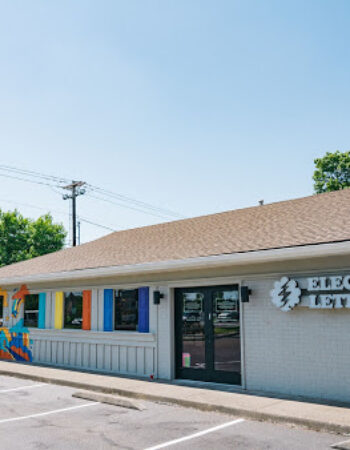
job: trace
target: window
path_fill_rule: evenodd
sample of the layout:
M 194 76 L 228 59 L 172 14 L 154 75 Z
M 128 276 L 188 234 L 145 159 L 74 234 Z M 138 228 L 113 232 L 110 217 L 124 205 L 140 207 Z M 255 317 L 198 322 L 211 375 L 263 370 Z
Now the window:
M 4 326 L 3 325 L 3 302 L 4 298 L 1 294 L 0 299 L 0 327 Z
M 24 326 L 27 327 L 38 327 L 39 304 L 39 296 L 40 295 L 36 294 L 25 295 L 24 308 Z
M 138 290 L 136 289 L 134 290 L 122 290 L 116 291 L 115 302 L 115 330 L 121 330 L 136 331 L 138 324 Z
M 69 292 L 64 294 L 64 328 L 75 329 L 82 329 L 82 292 Z

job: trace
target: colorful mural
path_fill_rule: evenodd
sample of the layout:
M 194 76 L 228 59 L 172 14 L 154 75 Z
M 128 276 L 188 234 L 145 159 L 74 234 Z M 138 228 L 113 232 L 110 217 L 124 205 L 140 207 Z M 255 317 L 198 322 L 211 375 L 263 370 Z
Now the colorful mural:
M 12 317 L 16 318 L 19 314 L 20 308 L 24 301 L 26 295 L 29 295 L 29 292 L 26 286 L 27 285 L 22 285 L 20 289 L 13 295 L 12 299 L 16 301 L 13 302 L 12 309 Z
M 15 319 L 17 319 L 17 323 L 10 328 L 6 327 L 0 327 L 0 359 L 20 361 L 32 361 L 32 352 L 30 347 L 29 330 L 24 325 L 24 318 L 19 319 L 20 308 L 24 301 L 25 295 L 30 294 L 26 286 L 27 285 L 22 285 L 20 289 L 12 296 L 13 301 L 11 316 Z M 9 306 L 7 301 L 5 306 Z

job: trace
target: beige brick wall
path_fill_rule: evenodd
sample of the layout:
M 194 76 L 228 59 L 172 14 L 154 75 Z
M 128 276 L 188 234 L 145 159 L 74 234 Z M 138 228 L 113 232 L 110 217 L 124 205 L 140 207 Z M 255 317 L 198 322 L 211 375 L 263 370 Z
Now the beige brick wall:
M 247 389 L 261 390 L 289 394 L 346 401 L 350 401 L 350 309 L 330 310 L 313 310 L 299 306 L 288 312 L 281 312 L 271 303 L 270 294 L 274 281 L 279 278 L 274 277 L 268 280 L 264 279 L 260 280 L 248 281 L 253 294 L 250 298 L 250 302 L 243 305 L 244 344 L 245 356 L 245 373 Z

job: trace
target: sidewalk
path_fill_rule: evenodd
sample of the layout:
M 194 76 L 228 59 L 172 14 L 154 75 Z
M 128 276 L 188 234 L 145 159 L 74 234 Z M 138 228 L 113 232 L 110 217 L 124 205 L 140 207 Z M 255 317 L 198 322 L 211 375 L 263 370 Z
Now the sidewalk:
M 339 433 L 350 433 L 350 408 L 332 406 L 267 397 L 245 393 L 239 393 L 162 383 L 83 372 L 24 364 L 0 361 L 0 375 L 7 375 L 39 381 L 101 392 L 146 400 L 165 402 L 202 410 L 222 412 L 249 419 L 270 421 L 278 423 L 286 423 L 304 426 L 311 429 Z

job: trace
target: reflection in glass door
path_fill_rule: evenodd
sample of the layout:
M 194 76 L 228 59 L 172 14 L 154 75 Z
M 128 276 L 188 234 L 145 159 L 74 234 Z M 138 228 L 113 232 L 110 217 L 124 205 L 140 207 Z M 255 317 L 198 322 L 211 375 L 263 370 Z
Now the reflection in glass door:
M 182 367 L 197 369 L 205 369 L 206 365 L 205 358 L 205 322 L 204 301 L 204 297 L 203 293 L 197 292 L 189 292 L 183 294 L 182 337 Z
M 176 289 L 175 302 L 175 311 L 176 321 L 175 325 L 176 335 L 176 375 L 180 378 L 240 384 L 241 377 L 240 326 L 238 286 L 223 286 Z
M 214 371 L 220 371 L 241 373 L 241 358 L 240 335 L 239 307 L 238 290 L 225 290 L 221 289 L 213 292 L 213 322 L 214 344 Z

